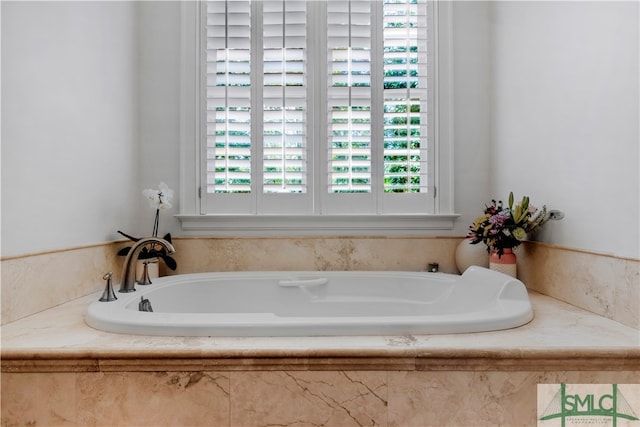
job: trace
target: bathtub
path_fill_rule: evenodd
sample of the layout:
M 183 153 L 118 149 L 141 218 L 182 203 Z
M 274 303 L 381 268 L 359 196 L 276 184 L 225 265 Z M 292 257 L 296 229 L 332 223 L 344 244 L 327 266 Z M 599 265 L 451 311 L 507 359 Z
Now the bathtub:
M 94 301 L 88 308 L 85 319 L 89 326 L 104 331 L 127 334 L 177 336 L 307 336 L 386 335 L 466 333 L 500 330 L 521 326 L 533 319 L 533 310 L 524 284 L 514 278 L 480 267 L 471 267 L 462 276 L 440 273 L 406 272 L 250 272 L 185 274 L 155 279 L 151 285 L 136 285 L 136 292 L 123 294 L 116 292 L 118 300 L 110 302 Z

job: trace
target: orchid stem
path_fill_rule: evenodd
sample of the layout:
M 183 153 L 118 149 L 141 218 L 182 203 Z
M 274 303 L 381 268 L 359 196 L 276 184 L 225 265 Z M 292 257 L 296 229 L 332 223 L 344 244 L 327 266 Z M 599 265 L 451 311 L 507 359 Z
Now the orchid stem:
M 157 209 L 156 212 L 154 223 L 152 236 L 155 237 L 157 237 L 159 221 L 159 209 Z

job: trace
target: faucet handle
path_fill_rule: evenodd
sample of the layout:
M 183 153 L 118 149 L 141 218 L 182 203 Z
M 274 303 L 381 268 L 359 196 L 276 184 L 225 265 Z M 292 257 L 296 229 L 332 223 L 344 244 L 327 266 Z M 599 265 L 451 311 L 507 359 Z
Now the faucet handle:
M 106 280 L 106 285 L 102 295 L 99 301 L 104 302 L 108 302 L 118 300 L 113 290 L 112 283 L 112 272 L 108 272 L 103 276 L 103 280 Z
M 141 280 L 136 282 L 136 283 L 140 285 L 148 285 L 152 284 L 152 282 L 149 273 L 149 269 L 148 264 L 151 263 L 157 262 L 157 260 L 155 261 L 145 260 L 142 262 L 143 266 L 143 270 Z

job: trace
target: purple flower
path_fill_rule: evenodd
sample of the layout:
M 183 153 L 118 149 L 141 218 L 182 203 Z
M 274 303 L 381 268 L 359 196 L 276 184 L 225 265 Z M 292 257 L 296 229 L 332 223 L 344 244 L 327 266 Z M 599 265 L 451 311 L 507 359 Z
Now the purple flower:
M 489 218 L 489 222 L 492 224 L 493 228 L 500 228 L 504 227 L 505 222 L 509 219 L 509 216 L 502 213 L 501 213 L 494 215 Z

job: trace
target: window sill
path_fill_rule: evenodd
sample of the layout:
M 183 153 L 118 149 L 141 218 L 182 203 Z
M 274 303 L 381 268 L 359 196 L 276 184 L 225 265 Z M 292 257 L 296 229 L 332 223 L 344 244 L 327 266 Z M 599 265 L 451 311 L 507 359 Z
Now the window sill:
M 174 217 L 180 220 L 182 228 L 185 232 L 198 231 L 206 231 L 225 236 L 258 236 L 293 235 L 426 235 L 435 230 L 450 230 L 454 228 L 454 223 L 459 214 L 401 215 L 320 215 L 312 216 L 278 215 L 259 216 L 249 215 L 187 215 L 179 214 Z

